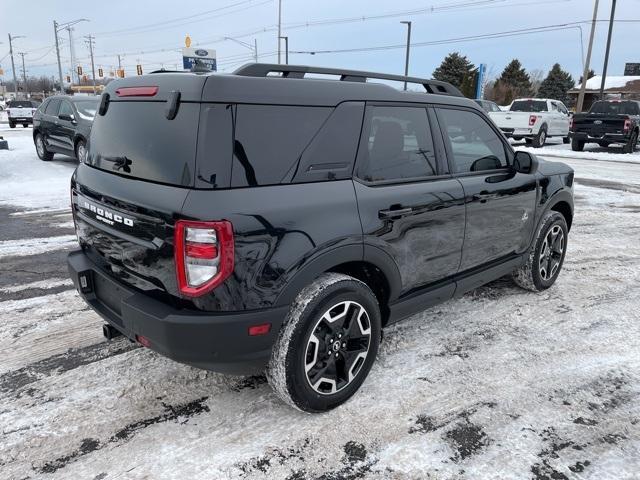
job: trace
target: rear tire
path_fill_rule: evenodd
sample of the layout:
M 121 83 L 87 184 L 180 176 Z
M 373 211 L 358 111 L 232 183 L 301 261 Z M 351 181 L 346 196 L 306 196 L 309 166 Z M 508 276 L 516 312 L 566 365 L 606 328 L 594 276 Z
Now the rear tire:
M 50 161 L 53 157 L 53 153 L 47 151 L 43 135 L 39 133 L 35 136 L 34 142 L 36 147 L 36 151 L 39 158 L 44 161 Z
M 627 143 L 623 148 L 623 153 L 629 154 L 630 153 L 634 153 L 635 150 L 638 142 L 638 131 L 635 131 Z
M 81 163 L 84 163 L 86 159 L 86 142 L 83 140 L 78 140 L 75 147 L 75 155 L 76 159 Z
M 598 142 L 599 146 L 603 148 L 608 148 L 610 144 L 609 142 Z
M 571 147 L 572 151 L 580 152 L 583 151 L 585 143 L 583 140 L 578 140 L 574 138 L 571 142 Z
M 283 401 L 300 410 L 308 412 L 321 412 L 331 410 L 351 398 L 357 391 L 366 378 L 376 358 L 381 336 L 381 321 L 379 305 L 375 296 L 367 285 L 353 277 L 336 273 L 325 273 L 301 291 L 293 302 L 275 343 L 267 370 L 267 378 L 274 391 Z
M 12 129 L 16 127 L 16 124 L 11 122 L 9 122 L 9 127 L 12 128 Z
M 553 285 L 561 270 L 566 252 L 568 236 L 568 228 L 565 218 L 561 213 L 554 211 L 549 211 L 542 219 L 532 248 L 525 264 L 513 272 L 512 276 L 516 284 L 525 289 L 533 291 L 542 291 Z
M 547 131 L 546 126 L 542 126 L 538 134 L 532 140 L 532 144 L 534 148 L 540 148 L 544 146 L 546 142 L 547 136 Z
M 23 124 L 23 128 L 27 128 L 28 126 L 28 124 Z

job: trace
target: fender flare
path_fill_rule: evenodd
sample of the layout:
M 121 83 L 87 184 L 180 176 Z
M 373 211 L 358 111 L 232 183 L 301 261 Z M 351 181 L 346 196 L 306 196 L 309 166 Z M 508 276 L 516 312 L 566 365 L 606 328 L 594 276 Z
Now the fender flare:
M 574 214 L 574 202 L 573 197 L 570 191 L 566 189 L 560 189 L 555 192 L 547 201 L 541 211 L 539 216 L 536 220 L 536 223 L 532 238 L 528 248 L 532 247 L 535 240 L 537 231 L 540 227 L 543 218 L 554 206 L 563 201 L 570 206 L 572 218 Z
M 350 262 L 364 262 L 369 263 L 381 270 L 388 282 L 390 291 L 390 300 L 397 298 L 401 287 L 400 275 L 397 267 L 391 256 L 378 247 L 360 244 L 354 244 L 337 247 L 318 254 L 296 273 L 287 283 L 285 287 L 278 296 L 274 305 L 279 306 L 291 304 L 299 292 L 311 283 L 320 275 L 342 264 Z

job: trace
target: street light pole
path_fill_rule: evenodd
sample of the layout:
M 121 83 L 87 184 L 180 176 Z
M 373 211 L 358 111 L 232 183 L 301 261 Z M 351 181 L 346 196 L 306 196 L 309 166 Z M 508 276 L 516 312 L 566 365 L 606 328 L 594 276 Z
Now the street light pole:
M 285 64 L 289 65 L 289 51 L 288 36 L 283 36 L 278 38 L 283 39 L 285 40 Z
M 584 65 L 583 80 L 581 85 L 576 107 L 576 113 L 582 112 L 583 107 L 586 88 L 586 84 L 588 79 L 591 58 L 596 25 L 597 23 L 597 16 L 598 12 L 599 0 L 595 0 L 593 16 L 590 36 L 586 60 Z
M 73 84 L 75 65 L 75 51 L 73 37 L 73 29 L 70 25 L 64 28 L 68 31 L 69 37 L 70 56 L 71 72 L 71 78 Z M 78 80 L 78 84 L 80 84 L 79 78 Z
M 278 43 L 277 56 L 278 64 L 282 63 L 281 62 L 281 32 L 282 4 L 282 0 L 279 0 L 278 5 Z
M 405 77 L 409 76 L 408 75 L 409 68 L 410 50 L 411 34 L 412 22 L 410 21 L 401 21 L 400 23 L 407 25 L 407 38 L 406 47 L 405 70 Z M 407 83 L 405 80 L 404 85 L 404 90 L 407 91 Z
M 27 81 L 25 64 L 25 60 L 24 58 L 26 54 L 25 52 L 18 52 L 18 53 L 22 58 L 22 70 L 23 76 L 24 90 L 25 96 L 27 93 Z
M 93 86 L 94 96 L 96 93 L 96 86 L 95 67 L 94 60 L 93 45 L 94 37 L 90 35 L 84 37 L 86 38 L 89 46 L 91 62 L 92 70 L 92 74 Z
M 604 65 L 603 70 L 601 86 L 600 91 L 600 99 L 604 98 L 604 92 L 610 51 L 612 35 L 614 20 L 615 16 L 616 2 L 618 0 L 612 0 L 612 6 L 608 34 Z
M 54 27 L 55 41 L 57 61 L 58 67 L 59 79 L 60 84 L 59 86 L 61 94 L 64 90 L 63 87 L 63 81 L 61 64 L 59 46 L 58 32 L 59 28 L 58 29 L 58 24 L 54 19 L 53 23 Z
M 230 37 L 222 37 L 226 40 L 229 40 L 247 48 L 253 52 L 254 59 L 257 64 L 258 60 L 257 39 L 254 39 L 254 44 L 252 45 L 246 42 L 241 41 L 237 39 Z

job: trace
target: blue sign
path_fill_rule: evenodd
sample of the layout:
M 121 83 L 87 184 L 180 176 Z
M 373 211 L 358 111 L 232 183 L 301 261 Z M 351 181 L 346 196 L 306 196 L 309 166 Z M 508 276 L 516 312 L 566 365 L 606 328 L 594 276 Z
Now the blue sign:
M 216 53 L 215 50 L 211 50 L 200 48 L 183 48 L 183 68 L 186 70 L 191 70 L 197 60 L 212 71 L 217 71 Z

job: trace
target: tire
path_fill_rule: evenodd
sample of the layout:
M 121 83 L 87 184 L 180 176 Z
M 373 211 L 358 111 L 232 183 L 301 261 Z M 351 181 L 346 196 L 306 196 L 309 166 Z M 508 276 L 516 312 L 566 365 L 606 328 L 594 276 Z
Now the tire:
M 320 276 L 311 284 L 302 290 L 293 302 L 274 346 L 267 370 L 268 381 L 278 397 L 293 407 L 306 412 L 324 412 L 339 406 L 354 395 L 366 378 L 374 362 L 378 351 L 381 335 L 381 321 L 379 305 L 375 296 L 366 284 L 352 277 L 336 273 L 327 273 Z
M 583 151 L 585 143 L 584 140 L 579 140 L 574 138 L 571 142 L 571 147 L 572 151 L 580 152 Z
M 34 143 L 36 147 L 36 151 L 39 158 L 44 161 L 50 161 L 53 157 L 53 153 L 47 151 L 43 135 L 39 133 L 37 133 L 35 138 Z
M 549 211 L 542 217 L 535 241 L 525 264 L 513 272 L 512 276 L 516 284 L 525 289 L 533 291 L 541 291 L 545 290 L 553 285 L 561 271 L 567 248 L 568 230 L 566 220 L 561 213 L 554 211 Z
M 540 148 L 544 146 L 546 142 L 547 136 L 547 128 L 546 126 L 542 126 L 539 131 L 539 132 L 532 140 L 532 146 L 535 148 Z
M 599 146 L 603 148 L 608 148 L 610 144 L 610 142 L 598 142 Z
M 22 124 L 23 126 L 23 128 L 27 128 L 28 126 L 28 124 Z
M 9 122 L 9 127 L 13 129 L 14 128 L 16 127 L 15 123 Z
M 531 145 L 533 141 L 533 139 L 531 138 L 525 138 L 525 142 L 527 145 Z
M 75 150 L 74 148 L 76 158 L 79 162 L 84 163 L 86 159 L 86 142 L 81 139 L 76 142 Z
M 568 144 L 572 141 L 571 140 L 569 137 L 563 137 L 563 144 Z
M 522 137 L 513 137 L 511 138 L 515 141 L 521 141 L 522 139 Z
M 631 137 L 628 142 L 627 142 L 623 148 L 623 153 L 629 154 L 634 152 L 636 148 L 638 141 L 638 130 L 634 131 Z

